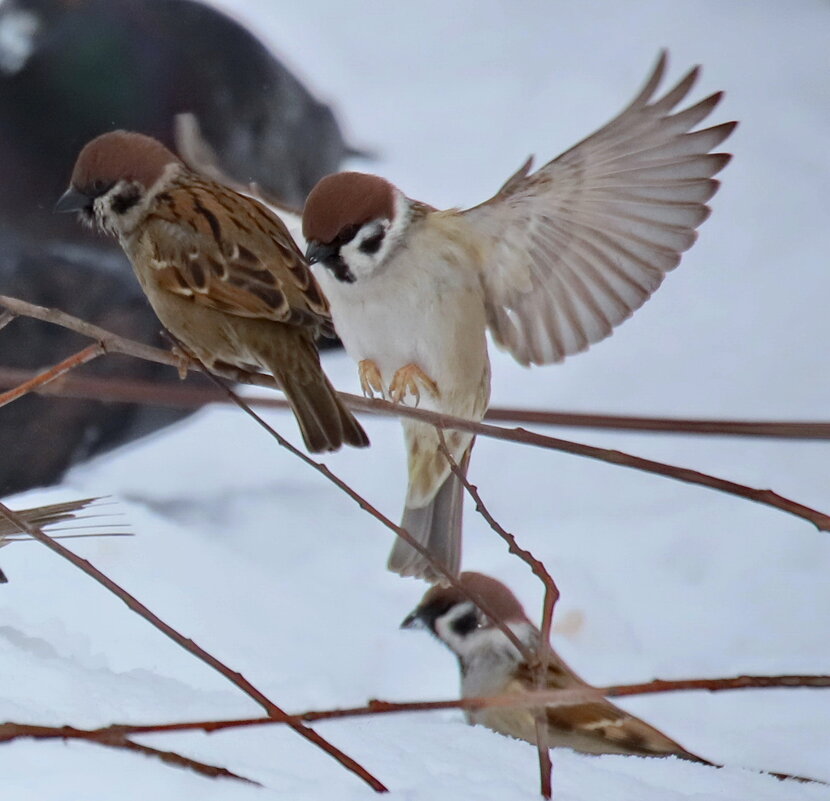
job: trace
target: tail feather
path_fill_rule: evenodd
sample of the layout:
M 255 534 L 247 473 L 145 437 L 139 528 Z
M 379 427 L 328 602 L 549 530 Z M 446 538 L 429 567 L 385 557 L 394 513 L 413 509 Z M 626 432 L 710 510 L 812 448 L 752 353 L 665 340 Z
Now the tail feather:
M 422 508 L 405 507 L 400 525 L 431 554 L 433 559 L 441 564 L 454 576 L 459 575 L 461 562 L 462 528 L 464 486 L 455 474 L 450 473 L 432 500 Z M 403 576 L 414 576 L 435 583 L 444 582 L 444 576 L 437 572 L 424 557 L 401 538 L 397 538 L 388 560 L 388 569 Z M 468 450 L 461 467 L 466 470 L 469 455 Z
M 307 449 L 313 453 L 338 450 L 343 444 L 364 448 L 370 444 L 366 433 L 338 396 L 322 369 L 317 348 L 308 332 L 296 328 L 290 331 L 293 336 L 286 335 L 272 342 L 275 351 L 259 356 L 262 362 L 272 374 L 282 389 L 295 415 Z
M 369 445 L 368 436 L 352 414 L 345 406 L 323 372 L 318 368 L 313 381 L 299 380 L 293 376 L 282 371 L 274 371 L 275 377 L 278 381 L 295 415 L 307 449 L 313 453 L 338 450 L 344 443 L 356 447 L 365 447 Z

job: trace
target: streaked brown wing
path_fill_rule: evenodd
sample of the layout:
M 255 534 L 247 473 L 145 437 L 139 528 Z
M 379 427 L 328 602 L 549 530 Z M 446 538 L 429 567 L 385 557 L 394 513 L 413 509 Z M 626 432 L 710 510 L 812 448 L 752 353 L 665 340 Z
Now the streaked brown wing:
M 720 185 L 712 177 L 729 162 L 729 154 L 709 153 L 727 138 L 737 123 L 727 123 L 695 132 L 691 130 L 712 112 L 722 96 L 719 92 L 681 111 L 673 112 L 694 86 L 699 71 L 696 67 L 662 97 L 654 97 L 665 70 L 666 56 L 664 52 L 642 91 L 627 108 L 605 126 L 531 175 L 528 160 L 492 199 L 463 213 L 491 254 L 482 265 L 489 324 L 496 341 L 524 365 L 556 362 L 605 338 L 647 300 L 696 239 L 695 229 L 710 215 L 706 204 Z
M 327 333 L 332 330 L 328 305 L 302 255 L 282 222 L 261 204 L 219 185 L 190 176 L 188 181 L 159 196 L 156 210 L 148 220 L 147 235 L 151 241 L 153 262 L 157 279 L 162 288 L 206 306 L 241 317 L 262 318 L 294 325 L 318 327 Z
M 578 750 L 588 750 L 592 753 L 602 753 L 617 750 L 633 754 L 650 755 L 665 755 L 672 754 L 688 758 L 697 759 L 676 742 L 655 728 L 603 698 L 565 706 L 546 707 L 545 716 L 551 729 L 563 735 L 571 735 L 579 741 Z M 549 665 L 545 685 L 546 689 L 571 689 L 589 686 L 570 669 L 564 662 L 556 660 Z M 523 663 L 516 672 L 517 684 L 526 688 L 534 686 L 534 678 L 529 668 Z

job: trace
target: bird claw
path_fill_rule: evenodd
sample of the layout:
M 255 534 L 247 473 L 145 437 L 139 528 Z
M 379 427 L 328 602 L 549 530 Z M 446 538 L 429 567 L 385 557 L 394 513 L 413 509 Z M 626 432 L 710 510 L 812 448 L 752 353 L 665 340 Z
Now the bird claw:
M 375 361 L 368 359 L 364 359 L 359 362 L 358 367 L 359 377 L 363 395 L 368 398 L 374 398 L 376 391 L 382 398 L 384 393 L 381 373 Z
M 402 403 L 408 393 L 415 397 L 415 406 L 419 406 L 421 394 L 418 383 L 422 384 L 432 397 L 440 398 L 440 391 L 436 383 L 416 364 L 410 363 L 396 371 L 389 388 L 389 398 L 394 403 Z
M 189 370 L 193 364 L 193 357 L 188 353 L 178 344 L 174 344 L 171 348 L 173 354 L 176 359 L 176 366 L 180 380 L 186 380 Z

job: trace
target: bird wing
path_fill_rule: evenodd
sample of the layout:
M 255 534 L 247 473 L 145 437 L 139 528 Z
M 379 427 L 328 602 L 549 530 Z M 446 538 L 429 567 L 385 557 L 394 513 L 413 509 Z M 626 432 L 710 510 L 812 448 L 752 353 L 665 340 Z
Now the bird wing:
M 320 327 L 326 334 L 333 331 L 328 304 L 302 255 L 282 222 L 260 203 L 219 185 L 194 178 L 185 185 L 176 187 L 158 196 L 155 210 L 148 217 L 145 235 L 150 243 L 155 278 L 161 288 L 197 303 L 235 316 L 267 319 L 294 325 Z
M 700 70 L 695 67 L 662 97 L 654 97 L 667 65 L 664 51 L 642 91 L 615 119 L 532 174 L 530 158 L 491 199 L 462 213 L 487 247 L 483 248 L 482 279 L 486 295 L 488 324 L 496 341 L 524 365 L 556 362 L 605 338 L 647 300 L 696 239 L 695 229 L 710 215 L 707 203 L 720 185 L 712 177 L 729 162 L 730 154 L 710 153 L 734 130 L 735 122 L 691 132 L 717 105 L 723 93 L 716 93 L 681 111 L 672 111 L 689 95 Z
M 626 753 L 647 756 L 672 755 L 697 761 L 703 761 L 684 749 L 681 745 L 644 721 L 616 706 L 606 699 L 598 697 L 595 701 L 580 702 L 568 705 L 546 707 L 545 714 L 551 735 L 551 744 L 565 744 L 585 753 Z M 546 675 L 545 689 L 574 689 L 591 687 L 579 677 L 554 653 Z M 535 686 L 535 675 L 524 662 L 519 668 L 510 690 L 517 691 Z

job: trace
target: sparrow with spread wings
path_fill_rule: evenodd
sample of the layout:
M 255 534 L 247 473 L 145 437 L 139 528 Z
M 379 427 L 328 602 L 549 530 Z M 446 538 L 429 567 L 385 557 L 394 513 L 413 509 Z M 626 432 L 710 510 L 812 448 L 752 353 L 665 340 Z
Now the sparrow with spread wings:
M 678 111 L 697 80 L 697 67 L 661 97 L 656 94 L 667 64 L 663 53 L 645 86 L 629 106 L 604 127 L 533 173 L 529 159 L 491 199 L 466 211 L 436 209 L 411 199 L 383 178 L 349 171 L 325 177 L 309 194 L 302 217 L 308 260 L 324 267 L 316 273 L 329 300 L 336 328 L 348 352 L 358 363 L 363 390 L 400 403 L 410 392 L 423 408 L 474 420 L 483 418 L 490 397 L 490 371 L 485 331 L 523 365 L 542 365 L 560 361 L 605 338 L 647 300 L 696 239 L 695 229 L 710 215 L 706 204 L 719 187 L 714 177 L 729 161 L 729 154 L 711 153 L 734 131 L 734 121 L 694 131 L 722 99 L 719 92 Z M 441 452 L 435 427 L 412 420 L 403 420 L 410 480 L 401 524 L 454 574 L 460 569 L 462 487 Z M 439 579 L 427 560 L 400 539 L 390 555 L 389 568 L 401 574 Z M 457 464 L 467 465 L 473 435 L 449 431 L 447 445 Z
M 218 373 L 233 376 L 236 371 L 265 371 L 273 375 L 293 409 L 308 451 L 333 451 L 345 443 L 362 448 L 370 443 L 364 431 L 339 398 L 321 368 L 315 341 L 317 334 L 332 331 L 329 308 L 303 256 L 282 221 L 259 202 L 194 173 L 157 140 L 134 132 L 116 131 L 99 136 L 87 144 L 78 156 L 67 192 L 59 200 L 56 211 L 79 211 L 82 220 L 118 238 L 154 311 L 168 331 L 208 367 Z

